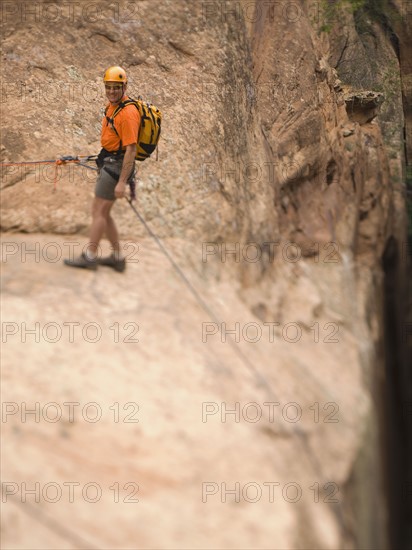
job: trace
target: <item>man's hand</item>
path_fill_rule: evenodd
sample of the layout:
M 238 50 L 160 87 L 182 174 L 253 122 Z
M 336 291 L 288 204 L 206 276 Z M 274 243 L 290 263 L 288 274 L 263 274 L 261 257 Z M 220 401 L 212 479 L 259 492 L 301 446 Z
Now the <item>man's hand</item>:
M 126 185 L 125 183 L 122 183 L 119 181 L 116 186 L 114 190 L 115 195 L 117 199 L 123 198 L 125 197 Z
M 126 145 L 126 148 L 124 158 L 119 180 L 115 188 L 115 194 L 116 198 L 125 198 L 125 193 L 126 183 L 132 172 L 135 164 L 136 144 Z

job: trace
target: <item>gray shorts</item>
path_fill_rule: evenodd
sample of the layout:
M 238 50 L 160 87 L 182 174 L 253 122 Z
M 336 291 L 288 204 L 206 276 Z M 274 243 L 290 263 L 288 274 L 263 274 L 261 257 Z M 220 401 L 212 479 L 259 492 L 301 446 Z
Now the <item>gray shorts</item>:
M 104 159 L 104 166 L 99 170 L 95 188 L 95 196 L 103 199 L 112 201 L 116 200 L 114 190 L 119 179 L 123 163 L 123 159 L 119 159 L 117 160 L 110 157 Z M 127 182 L 134 181 L 135 172 L 135 168 L 133 168 L 133 171 Z

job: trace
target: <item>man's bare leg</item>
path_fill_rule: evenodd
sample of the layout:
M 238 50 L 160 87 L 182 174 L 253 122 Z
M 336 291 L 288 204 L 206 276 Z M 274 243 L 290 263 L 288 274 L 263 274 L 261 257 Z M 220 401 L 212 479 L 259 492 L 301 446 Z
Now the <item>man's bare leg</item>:
M 117 229 L 113 219 L 111 218 L 110 213 L 112 207 L 115 201 L 106 200 L 95 196 L 92 208 L 92 221 L 87 249 L 80 258 L 63 260 L 65 264 L 74 267 L 78 267 L 92 269 L 96 269 L 98 264 L 109 266 L 113 268 L 118 272 L 124 272 L 126 265 L 125 259 L 121 257 L 119 238 Z M 105 231 L 109 239 L 113 248 L 113 256 L 106 258 L 98 258 L 99 244 Z
M 92 211 L 92 222 L 90 232 L 88 251 L 89 251 L 91 256 L 97 256 L 98 249 L 100 241 L 105 231 L 107 231 L 109 225 L 108 220 L 110 217 L 110 211 L 115 201 L 106 200 L 99 197 L 95 197 L 93 202 Z
M 121 254 L 118 231 L 113 218 L 109 214 L 106 221 L 106 235 L 112 246 L 113 252 L 116 259 L 121 259 Z

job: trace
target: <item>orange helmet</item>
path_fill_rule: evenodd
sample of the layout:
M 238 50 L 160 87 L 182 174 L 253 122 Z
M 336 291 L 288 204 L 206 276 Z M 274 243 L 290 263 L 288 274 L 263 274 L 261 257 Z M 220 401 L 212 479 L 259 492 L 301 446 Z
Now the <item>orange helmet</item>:
M 112 66 L 105 71 L 103 79 L 104 82 L 118 82 L 127 83 L 127 76 L 125 71 L 122 67 L 118 66 Z

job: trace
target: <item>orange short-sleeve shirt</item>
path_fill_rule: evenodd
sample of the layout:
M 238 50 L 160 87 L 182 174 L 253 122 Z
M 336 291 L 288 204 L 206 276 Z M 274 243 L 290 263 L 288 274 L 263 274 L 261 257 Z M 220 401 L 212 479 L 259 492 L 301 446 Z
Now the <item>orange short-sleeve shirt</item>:
M 123 108 L 116 116 L 114 120 L 114 125 L 119 135 L 119 137 L 108 122 L 106 116 L 111 118 L 116 107 L 116 105 L 109 104 L 107 112 L 103 119 L 102 124 L 101 143 L 102 147 L 108 151 L 114 152 L 118 150 L 120 145 L 120 139 L 122 142 L 122 149 L 124 150 L 126 146 L 136 143 L 140 124 L 140 114 L 134 105 L 129 105 Z M 127 96 L 123 96 L 122 101 L 129 99 Z

